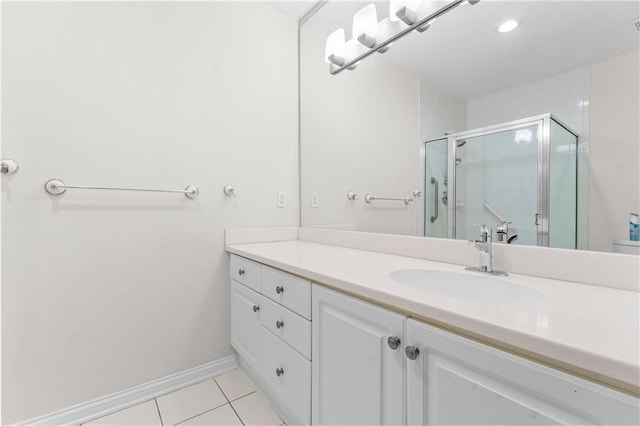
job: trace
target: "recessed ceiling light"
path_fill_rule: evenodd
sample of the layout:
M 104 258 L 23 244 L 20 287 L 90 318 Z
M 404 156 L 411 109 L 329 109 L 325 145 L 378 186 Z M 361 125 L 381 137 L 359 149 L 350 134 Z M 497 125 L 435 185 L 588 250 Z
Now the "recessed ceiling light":
M 503 23 L 498 27 L 498 31 L 501 33 L 506 33 L 514 30 L 520 26 L 522 21 L 510 20 Z

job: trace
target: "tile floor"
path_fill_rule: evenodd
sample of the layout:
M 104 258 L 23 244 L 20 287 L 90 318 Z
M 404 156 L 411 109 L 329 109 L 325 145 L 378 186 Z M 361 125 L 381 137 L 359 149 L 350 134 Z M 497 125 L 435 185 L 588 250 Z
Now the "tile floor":
M 241 369 L 236 369 L 229 372 L 143 403 L 92 421 L 84 425 L 134 425 L 138 426 L 147 425 L 230 425 L 251 426 L 255 425 L 274 426 L 279 426 L 283 424 L 282 419 L 272 410 L 267 401 L 254 384 Z

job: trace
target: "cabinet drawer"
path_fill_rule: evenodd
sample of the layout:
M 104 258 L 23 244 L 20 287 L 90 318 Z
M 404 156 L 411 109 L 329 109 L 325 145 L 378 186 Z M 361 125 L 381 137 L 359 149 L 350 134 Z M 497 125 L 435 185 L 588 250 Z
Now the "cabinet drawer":
M 311 318 L 311 282 L 278 270 L 263 265 L 262 272 L 262 294 L 268 297 L 272 300 L 288 308 L 307 319 Z
M 264 297 L 263 298 L 261 309 L 261 316 L 262 326 L 266 328 L 291 346 L 309 360 L 311 357 L 311 323 L 304 318 Z
M 260 274 L 261 264 L 239 256 L 231 254 L 230 263 L 230 277 L 239 282 L 246 285 L 256 291 L 260 292 L 261 288 L 261 272 Z
M 277 396 L 286 401 L 292 415 L 295 416 L 292 424 L 309 425 L 311 414 L 311 363 L 269 331 L 262 326 L 263 357 L 261 364 L 260 373 L 264 381 Z

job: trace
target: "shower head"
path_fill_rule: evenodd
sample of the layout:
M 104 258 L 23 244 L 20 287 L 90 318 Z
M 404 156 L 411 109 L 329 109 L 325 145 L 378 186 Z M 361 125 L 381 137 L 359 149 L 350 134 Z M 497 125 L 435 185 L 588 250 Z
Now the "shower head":
M 457 146 L 458 148 L 463 146 L 465 145 L 467 141 L 465 140 L 458 140 L 457 142 Z

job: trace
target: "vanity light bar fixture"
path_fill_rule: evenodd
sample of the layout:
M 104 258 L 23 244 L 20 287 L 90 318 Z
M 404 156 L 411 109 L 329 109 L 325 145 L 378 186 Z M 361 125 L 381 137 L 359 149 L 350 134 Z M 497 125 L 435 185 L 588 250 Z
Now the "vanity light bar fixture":
M 375 47 L 376 43 L 376 36 L 378 28 L 378 24 L 376 8 L 374 4 L 369 4 L 358 11 L 353 17 L 352 32 L 352 37 L 366 47 L 371 48 Z
M 346 69 L 354 70 L 361 61 L 375 52 L 385 53 L 394 42 L 415 30 L 421 32 L 425 31 L 437 18 L 445 14 L 462 4 L 467 3 L 474 5 L 481 0 L 455 0 L 423 18 L 419 18 L 420 6 L 420 0 L 391 0 L 389 9 L 390 17 L 378 22 L 375 4 L 370 4 L 361 9 L 353 16 L 352 39 L 345 41 L 343 28 L 333 32 L 327 39 L 325 50 L 325 61 L 330 64 L 330 74 L 335 75 Z

